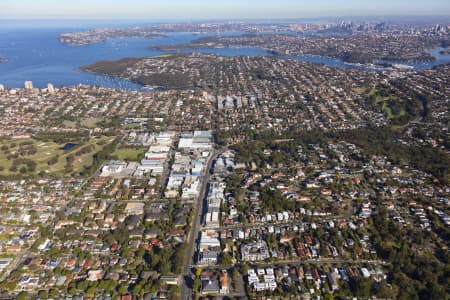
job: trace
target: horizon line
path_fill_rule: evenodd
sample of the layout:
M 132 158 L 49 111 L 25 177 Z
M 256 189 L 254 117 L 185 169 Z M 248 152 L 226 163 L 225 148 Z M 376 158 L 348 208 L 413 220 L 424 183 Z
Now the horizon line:
M 390 15 L 335 15 L 325 16 L 303 17 L 264 17 L 252 18 L 254 17 L 229 18 L 225 17 L 221 18 L 210 18 L 206 17 L 204 18 L 200 17 L 196 18 L 147 18 L 135 17 L 137 18 L 129 17 L 100 17 L 96 18 L 90 17 L 75 17 L 77 16 L 69 17 L 2 17 L 1 21 L 17 20 L 18 21 L 58 21 L 77 20 L 106 21 L 183 21 L 281 21 L 310 20 L 344 18 L 393 18 L 397 17 L 406 18 L 439 18 L 450 17 L 450 14 L 435 14 L 425 15 L 394 14 Z

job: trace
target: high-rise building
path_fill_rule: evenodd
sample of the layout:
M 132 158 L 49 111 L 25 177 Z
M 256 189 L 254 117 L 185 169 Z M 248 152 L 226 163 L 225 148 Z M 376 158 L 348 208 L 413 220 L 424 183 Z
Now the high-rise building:
M 25 81 L 24 85 L 25 87 L 25 89 L 29 90 L 33 89 L 33 82 L 31 81 Z
M 55 90 L 53 84 L 49 83 L 48 84 L 47 89 L 50 94 L 54 94 L 55 92 Z
M 5 89 L 4 85 L 0 84 L 0 91 L 4 91 Z

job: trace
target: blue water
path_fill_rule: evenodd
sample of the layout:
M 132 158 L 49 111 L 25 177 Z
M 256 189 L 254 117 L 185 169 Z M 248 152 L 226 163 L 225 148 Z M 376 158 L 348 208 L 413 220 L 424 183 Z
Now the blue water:
M 413 67 L 414 70 L 427 70 L 439 65 L 446 64 L 450 63 L 450 55 L 448 54 L 443 54 L 439 52 L 444 49 L 440 48 L 436 48 L 427 52 L 434 57 L 435 57 L 435 60 L 430 62 L 401 62 L 400 63 Z M 389 61 L 384 61 L 383 62 L 391 63 L 395 64 L 400 62 Z
M 68 151 L 72 149 L 77 145 L 72 143 L 66 143 L 68 144 L 64 145 L 65 146 L 61 148 L 61 150 Z
M 141 57 L 159 55 L 161 51 L 149 49 L 149 45 L 160 45 L 178 43 L 187 43 L 197 37 L 189 33 L 171 33 L 168 37 L 148 40 L 143 38 L 117 39 L 80 47 L 66 45 L 59 42 L 58 37 L 60 33 L 71 31 L 70 29 L 38 28 L 40 29 L 18 29 L 0 30 L 0 54 L 9 60 L 0 64 L 0 83 L 8 87 L 22 87 L 25 80 L 32 80 L 35 87 L 46 87 L 48 83 L 52 83 L 56 86 L 68 86 L 82 84 L 87 84 L 121 88 L 137 89 L 141 87 L 127 80 L 96 75 L 78 71 L 79 67 L 100 60 L 114 60 L 126 57 Z
M 101 26 L 110 27 L 115 24 L 103 23 L 99 24 L 94 22 L 82 26 L 69 23 L 65 25 L 39 22 L 30 26 L 12 22 L 0 21 L 0 55 L 5 56 L 9 61 L 0 64 L 0 83 L 10 88 L 23 87 L 24 81 L 31 80 L 35 87 L 46 87 L 49 82 L 57 87 L 62 85 L 67 86 L 82 84 L 96 85 L 107 87 L 138 90 L 142 87 L 127 80 L 78 71 L 78 67 L 102 60 L 114 60 L 126 57 L 142 57 L 159 55 L 167 52 L 149 48 L 152 46 L 189 43 L 193 40 L 208 35 L 197 35 L 190 33 L 168 33 L 165 37 L 154 39 L 132 38 L 111 40 L 87 46 L 71 46 L 63 44 L 58 41 L 59 34 L 74 31 L 84 30 Z M 185 50 L 179 52 L 192 52 L 212 53 L 229 56 L 244 55 L 274 55 L 260 48 L 247 48 L 199 49 Z M 281 56 L 308 62 L 325 64 L 331 67 L 369 69 L 363 66 L 351 66 L 338 59 L 318 56 Z M 438 59 L 434 62 L 418 64 L 409 64 L 420 70 L 427 69 L 439 64 L 450 62 L 450 55 L 440 55 L 438 49 L 432 52 Z M 236 32 L 231 32 L 220 35 L 231 35 L 242 34 Z M 130 24 L 117 24 L 116 27 L 121 26 L 126 27 Z

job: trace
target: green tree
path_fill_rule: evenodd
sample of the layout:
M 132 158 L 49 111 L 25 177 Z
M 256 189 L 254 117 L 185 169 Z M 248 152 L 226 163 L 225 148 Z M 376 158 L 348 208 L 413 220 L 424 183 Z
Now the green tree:
M 198 277 L 196 278 L 195 279 L 193 285 L 193 290 L 194 292 L 198 292 L 200 289 L 201 282 L 199 277 Z
M 17 295 L 16 300 L 25 300 L 30 299 L 30 298 L 27 292 L 23 291 L 21 292 Z
M 394 286 L 389 286 L 385 280 L 381 281 L 375 293 L 378 298 L 383 299 L 396 299 L 397 297 L 398 291 L 398 287 Z
M 118 289 L 118 292 L 120 295 L 124 295 L 128 293 L 128 285 L 124 283 L 120 285 Z
M 87 288 L 86 292 L 85 292 L 87 296 L 92 296 L 90 297 L 94 296 L 95 290 L 95 288 L 91 286 L 92 287 Z
M 53 299 L 57 299 L 59 296 L 59 291 L 56 289 L 50 289 L 49 293 L 50 297 L 55 298 Z
M 48 292 L 45 290 L 40 290 L 38 293 L 38 297 L 42 299 L 47 299 L 48 297 Z
M 236 288 L 237 287 L 237 283 L 239 280 L 239 272 L 237 268 L 235 266 L 232 271 L 232 282 L 233 288 Z
M 232 262 L 232 257 L 228 252 L 224 252 L 220 255 L 219 260 L 219 264 L 226 266 L 231 266 Z
M 77 291 L 78 290 L 74 287 L 70 287 L 68 290 L 68 293 L 73 296 L 76 295 Z

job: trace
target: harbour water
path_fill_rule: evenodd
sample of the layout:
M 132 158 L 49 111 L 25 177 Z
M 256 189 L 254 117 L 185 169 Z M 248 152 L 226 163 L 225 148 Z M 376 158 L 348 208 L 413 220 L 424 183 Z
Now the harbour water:
M 0 55 L 5 56 L 8 61 L 0 63 L 0 83 L 9 88 L 22 87 L 25 80 L 32 80 L 35 87 L 46 87 L 49 82 L 56 86 L 71 86 L 81 84 L 97 85 L 107 87 L 138 90 L 142 87 L 125 79 L 97 75 L 84 72 L 77 69 L 81 66 L 93 63 L 99 60 L 114 60 L 126 57 L 143 57 L 160 55 L 168 52 L 149 48 L 152 46 L 182 44 L 188 43 L 200 37 L 207 36 L 189 33 L 169 33 L 164 37 L 155 39 L 133 38 L 110 40 L 95 44 L 83 46 L 71 46 L 60 43 L 58 39 L 59 34 L 67 32 L 84 30 L 101 26 L 115 26 L 112 24 L 98 24 L 94 22 L 85 26 L 57 26 L 53 24 L 46 26 L 41 23 L 27 26 L 21 24 L 13 26 L 2 21 L 0 25 Z M 274 55 L 269 52 L 259 48 L 243 48 L 199 49 L 185 50 L 181 52 L 199 52 L 230 56 L 243 55 L 255 56 L 260 55 Z M 284 57 L 308 62 L 325 64 L 332 67 L 370 69 L 364 66 L 353 66 L 335 58 L 315 56 L 282 56 Z M 439 64 L 450 62 L 450 55 L 441 54 L 438 48 L 431 53 L 438 58 L 430 63 L 407 64 L 419 70 L 427 69 Z M 129 24 L 118 24 L 117 26 L 129 26 Z M 233 32 L 226 35 L 235 35 L 240 33 Z

